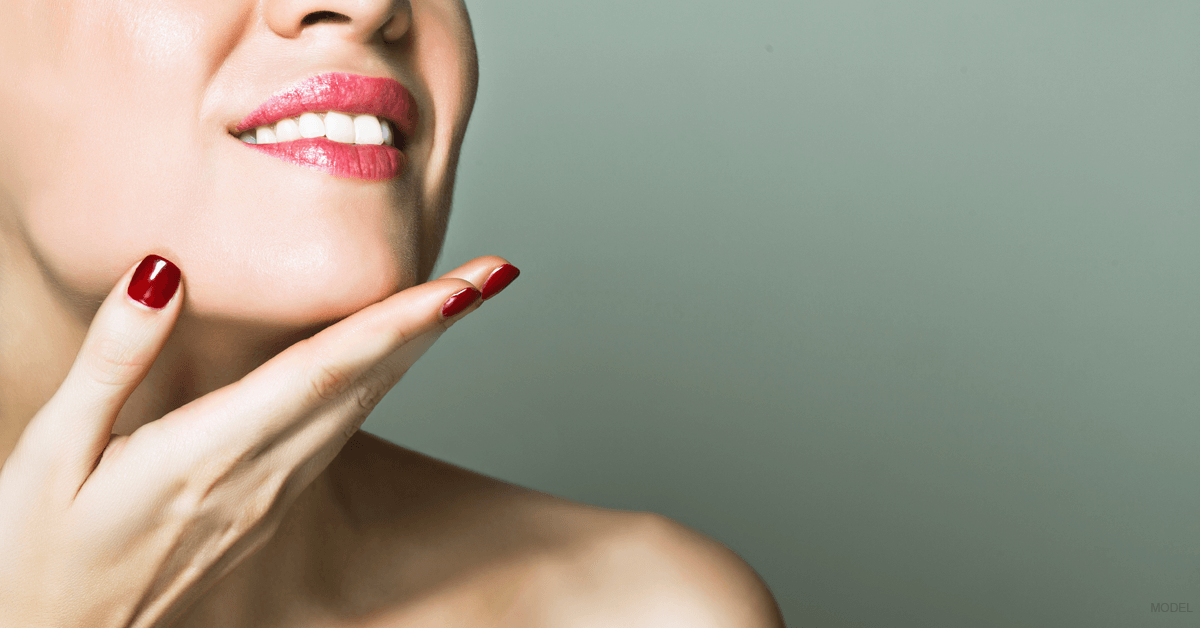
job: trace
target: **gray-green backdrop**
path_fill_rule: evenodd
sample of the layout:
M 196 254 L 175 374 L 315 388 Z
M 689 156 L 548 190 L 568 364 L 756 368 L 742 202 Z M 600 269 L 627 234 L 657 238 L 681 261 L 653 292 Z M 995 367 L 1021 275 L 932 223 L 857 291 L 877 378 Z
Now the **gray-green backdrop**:
M 617 0 L 596 2 L 470 0 L 481 62 L 480 96 L 465 146 L 449 235 L 435 276 L 477 255 L 500 254 L 522 268 L 520 280 L 441 339 L 376 411 L 365 428 L 404 445 L 505 480 L 597 505 L 661 512 L 725 542 L 758 570 L 773 589 L 791 626 L 1054 627 L 1196 626 L 1200 614 L 1200 1 Z

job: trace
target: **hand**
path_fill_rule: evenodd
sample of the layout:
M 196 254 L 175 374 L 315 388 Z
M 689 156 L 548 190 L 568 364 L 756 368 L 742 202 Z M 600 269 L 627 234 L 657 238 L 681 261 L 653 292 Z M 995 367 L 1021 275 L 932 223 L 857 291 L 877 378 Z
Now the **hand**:
M 325 469 L 383 396 L 450 325 L 480 306 L 482 298 L 446 320 L 440 310 L 450 297 L 465 290 L 469 299 L 503 258 L 483 256 L 437 279 L 402 291 L 360 311 L 285 350 L 237 382 L 206 395 L 124 436 L 110 433 L 119 411 L 153 364 L 177 319 L 183 294 L 183 282 L 163 308 L 156 310 L 130 299 L 126 289 L 136 269 L 129 270 L 101 306 L 62 385 L 32 419 L 0 471 L 0 626 L 114 628 L 168 626 L 221 578 L 270 539 L 294 499 Z

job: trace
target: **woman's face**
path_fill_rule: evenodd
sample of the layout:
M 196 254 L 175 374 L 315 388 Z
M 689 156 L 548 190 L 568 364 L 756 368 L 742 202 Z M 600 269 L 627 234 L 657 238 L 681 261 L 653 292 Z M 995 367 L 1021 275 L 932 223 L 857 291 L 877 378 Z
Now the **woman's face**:
M 23 238 L 51 284 L 73 299 L 102 299 L 123 272 L 148 253 L 161 254 L 181 266 L 187 285 L 187 306 L 192 313 L 286 325 L 306 325 L 341 317 L 403 288 L 427 280 L 443 241 L 458 151 L 475 96 L 475 51 L 464 4 L 455 0 L 0 0 L 0 113 L 0 227 Z M 346 178 L 280 159 L 245 144 L 230 131 L 274 93 L 328 71 L 396 79 L 413 95 L 418 123 L 402 147 L 408 163 L 396 178 L 381 180 Z

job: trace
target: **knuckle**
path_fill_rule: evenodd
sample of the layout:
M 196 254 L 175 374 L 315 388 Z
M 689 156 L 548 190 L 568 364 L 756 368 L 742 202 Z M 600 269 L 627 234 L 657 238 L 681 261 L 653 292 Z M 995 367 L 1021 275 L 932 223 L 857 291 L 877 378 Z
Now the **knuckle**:
M 367 413 L 371 412 L 382 400 L 394 385 L 393 369 L 386 365 L 379 365 L 371 370 L 363 379 L 358 388 L 356 396 L 358 408 Z
M 145 359 L 137 350 L 135 341 L 130 337 L 122 333 L 110 330 L 103 333 L 95 339 L 84 353 L 83 363 L 88 376 L 92 379 L 103 384 L 121 386 L 132 383 L 146 368 Z
M 399 328 L 394 331 L 394 335 L 392 339 L 392 346 L 399 347 L 408 344 L 413 339 L 414 335 L 410 330 Z
M 310 379 L 313 394 L 319 399 L 329 401 L 339 398 L 350 386 L 354 379 L 345 367 L 331 362 L 323 357 L 316 360 Z
M 373 381 L 360 387 L 356 396 L 358 409 L 366 413 L 371 412 L 385 396 L 386 390 L 376 382 Z

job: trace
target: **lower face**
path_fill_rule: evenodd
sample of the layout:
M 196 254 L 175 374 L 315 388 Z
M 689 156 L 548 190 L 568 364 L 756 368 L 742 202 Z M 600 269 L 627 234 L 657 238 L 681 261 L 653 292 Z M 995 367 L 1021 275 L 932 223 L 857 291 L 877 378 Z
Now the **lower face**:
M 51 3 L 40 0 L 17 0 L 0 26 L 0 109 L 6 112 L 6 124 L 0 127 L 0 210 L 19 231 L 52 284 L 76 302 L 99 302 L 125 271 L 148 253 L 160 254 L 179 265 L 186 281 L 187 314 L 296 327 L 335 320 L 424 279 L 440 249 L 457 151 L 474 96 L 474 58 L 468 23 L 459 0 L 412 0 L 413 27 L 406 39 L 384 47 L 334 38 L 332 29 L 289 39 L 272 33 L 259 14 L 262 3 L 251 0 L 218 3 L 188 0 Z M 395 77 L 410 90 L 418 105 L 419 125 L 404 146 L 405 168 L 393 179 L 375 180 L 344 177 L 273 156 L 239 140 L 228 129 L 271 93 L 324 71 Z

